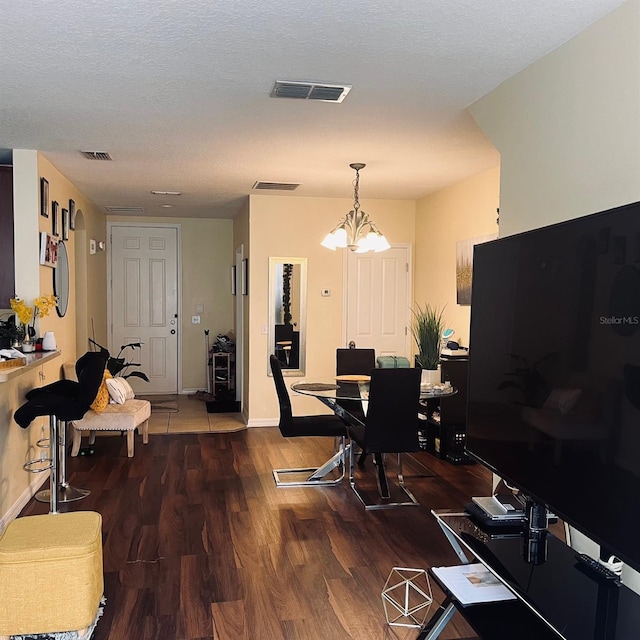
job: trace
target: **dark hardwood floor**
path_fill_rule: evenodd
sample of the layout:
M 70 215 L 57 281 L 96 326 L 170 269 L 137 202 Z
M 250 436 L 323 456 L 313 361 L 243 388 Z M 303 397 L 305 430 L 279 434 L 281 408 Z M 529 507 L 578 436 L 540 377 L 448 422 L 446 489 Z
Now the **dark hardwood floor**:
M 271 473 L 273 467 L 314 465 L 326 459 L 331 451 L 331 439 L 283 439 L 276 428 L 261 428 L 221 434 L 155 435 L 146 447 L 136 442 L 135 458 L 126 457 L 126 438 L 115 437 L 98 438 L 93 456 L 68 458 L 71 483 L 92 489 L 89 498 L 72 504 L 69 510 L 94 510 L 102 513 L 106 607 L 95 633 L 95 640 L 328 640 L 415 639 L 417 630 L 387 627 L 380 593 L 393 566 L 421 568 L 458 563 L 455 555 L 431 515 L 430 509 L 460 507 L 474 495 L 490 494 L 490 473 L 479 465 L 452 466 L 425 453 L 415 454 L 436 474 L 432 477 L 417 476 L 423 470 L 409 462 L 405 470 L 407 482 L 422 506 L 365 512 L 347 483 L 331 488 L 276 488 Z M 440 637 L 444 639 L 476 637 L 458 614 Z M 49 506 L 31 500 L 21 515 L 45 513 Z M 444 597 L 434 586 L 436 602 Z

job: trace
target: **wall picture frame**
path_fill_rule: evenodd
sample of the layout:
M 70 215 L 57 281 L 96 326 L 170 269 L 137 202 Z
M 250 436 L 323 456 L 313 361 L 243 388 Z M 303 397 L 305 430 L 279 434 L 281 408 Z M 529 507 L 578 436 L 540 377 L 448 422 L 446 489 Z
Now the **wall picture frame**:
M 241 295 L 248 295 L 248 258 L 243 258 L 241 264 Z
M 52 231 L 52 235 L 58 237 L 60 233 L 59 209 L 59 205 L 57 201 L 53 201 L 51 204 Z
M 59 239 L 45 231 L 40 233 L 40 264 L 46 266 L 53 268 L 56 268 L 58 260 L 58 247 Z
M 463 305 L 467 306 L 471 305 L 471 299 L 473 268 L 473 254 L 474 246 L 497 239 L 497 233 L 493 233 L 456 242 L 456 301 L 458 305 Z
M 69 199 L 69 230 L 75 230 L 76 207 L 74 199 Z
M 41 177 L 40 180 L 40 214 L 44 217 L 49 217 L 49 184 L 45 177 Z
M 62 215 L 62 240 L 65 241 L 69 239 L 69 226 L 70 222 L 69 215 L 69 210 L 63 207 L 61 211 Z

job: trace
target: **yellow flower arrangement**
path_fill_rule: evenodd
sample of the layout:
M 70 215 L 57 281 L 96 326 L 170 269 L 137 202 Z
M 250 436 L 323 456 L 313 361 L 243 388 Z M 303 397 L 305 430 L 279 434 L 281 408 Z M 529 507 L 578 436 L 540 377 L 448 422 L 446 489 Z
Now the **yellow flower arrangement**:
M 35 336 L 35 320 L 39 317 L 46 317 L 55 306 L 57 298 L 52 294 L 47 295 L 43 295 L 35 299 L 32 306 L 28 306 L 24 301 L 18 297 L 10 299 L 10 304 L 18 319 L 25 328 L 25 336 Z M 33 326 L 29 326 L 31 322 Z

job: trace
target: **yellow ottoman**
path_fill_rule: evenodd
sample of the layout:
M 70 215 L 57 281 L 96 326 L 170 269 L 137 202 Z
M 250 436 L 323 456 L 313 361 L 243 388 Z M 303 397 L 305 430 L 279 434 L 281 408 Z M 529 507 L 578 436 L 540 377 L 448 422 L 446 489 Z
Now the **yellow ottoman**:
M 82 630 L 94 623 L 103 591 L 102 519 L 100 514 L 86 511 L 21 517 L 10 523 L 0 541 L 0 636 L 47 633 Z

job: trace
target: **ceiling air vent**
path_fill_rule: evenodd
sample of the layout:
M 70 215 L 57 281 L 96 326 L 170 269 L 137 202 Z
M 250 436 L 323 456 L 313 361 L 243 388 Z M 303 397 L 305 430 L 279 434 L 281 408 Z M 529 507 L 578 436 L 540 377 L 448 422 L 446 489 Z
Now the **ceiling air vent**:
M 258 181 L 253 185 L 252 189 L 257 190 L 275 190 L 292 191 L 298 188 L 301 184 L 293 183 L 284 183 L 272 182 Z
M 294 98 L 337 103 L 341 103 L 344 99 L 351 89 L 351 86 L 343 85 L 281 81 L 276 81 L 269 97 L 278 98 Z
M 118 215 L 139 215 L 144 213 L 144 208 L 140 207 L 133 207 L 111 206 L 106 206 L 105 209 L 108 213 Z
M 90 151 L 79 151 L 85 158 L 89 160 L 112 161 L 112 159 L 108 152 Z

